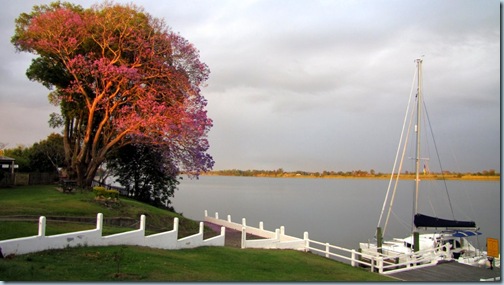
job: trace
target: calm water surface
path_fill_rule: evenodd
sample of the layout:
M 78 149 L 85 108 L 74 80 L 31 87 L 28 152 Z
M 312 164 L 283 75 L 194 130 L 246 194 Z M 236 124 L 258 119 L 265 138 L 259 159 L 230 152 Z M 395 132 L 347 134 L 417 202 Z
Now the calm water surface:
M 359 243 L 373 238 L 389 182 L 388 180 L 348 179 L 261 178 L 248 177 L 203 176 L 193 180 L 184 177 L 172 201 L 175 210 L 194 220 L 204 220 L 204 209 L 213 217 L 217 211 L 221 219 L 226 219 L 231 214 L 232 221 L 240 223 L 242 218 L 246 218 L 248 225 L 258 227 L 259 222 L 263 221 L 265 229 L 272 230 L 285 225 L 286 234 L 302 238 L 303 232 L 307 231 L 311 239 L 344 247 L 357 249 Z M 501 209 L 500 182 L 490 182 L 447 181 L 448 194 L 442 181 L 424 181 L 419 204 L 420 212 L 449 219 L 454 215 L 457 220 L 474 220 L 481 229 L 482 235 L 470 241 L 484 250 L 486 237 L 501 238 Z M 385 234 L 386 238 L 408 236 L 411 230 L 413 181 L 404 181 L 399 183 L 391 217 Z M 451 202 L 453 214 L 449 206 Z

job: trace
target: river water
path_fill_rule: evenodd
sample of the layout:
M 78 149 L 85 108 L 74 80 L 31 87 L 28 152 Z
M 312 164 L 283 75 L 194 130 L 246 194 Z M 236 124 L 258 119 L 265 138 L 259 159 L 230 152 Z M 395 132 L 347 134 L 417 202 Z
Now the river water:
M 309 233 L 310 239 L 352 249 L 358 249 L 358 242 L 372 241 L 390 181 L 377 179 L 331 179 L 285 178 L 231 177 L 219 176 L 203 176 L 198 179 L 184 178 L 179 186 L 172 203 L 176 211 L 191 219 L 203 221 L 205 209 L 213 217 L 217 211 L 220 219 L 226 219 L 230 214 L 233 222 L 241 223 L 242 218 L 246 218 L 247 224 L 256 227 L 263 221 L 265 229 L 273 231 L 281 226 L 285 227 L 286 234 L 302 238 L 305 231 Z M 419 212 L 429 215 L 436 215 L 440 218 L 475 221 L 483 234 L 470 240 L 473 245 L 485 250 L 486 237 L 501 239 L 501 199 L 499 182 L 459 181 L 446 181 L 446 187 L 443 181 L 424 181 L 421 186 L 425 185 L 419 198 Z M 413 186 L 414 181 L 403 181 L 399 184 L 384 238 L 408 236 L 411 231 Z

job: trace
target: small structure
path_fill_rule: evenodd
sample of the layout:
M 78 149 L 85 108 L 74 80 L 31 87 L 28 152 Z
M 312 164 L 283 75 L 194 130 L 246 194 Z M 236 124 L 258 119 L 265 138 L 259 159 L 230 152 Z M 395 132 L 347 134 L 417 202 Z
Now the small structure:
M 15 164 L 15 159 L 1 155 L 0 156 L 0 186 L 9 186 L 14 185 L 14 169 L 18 167 L 19 166 Z
M 0 163 L 2 170 L 9 169 L 8 172 L 12 174 L 14 173 L 14 167 L 15 169 L 17 165 L 15 165 L 15 159 L 13 158 L 8 157 L 4 156 L 0 156 Z

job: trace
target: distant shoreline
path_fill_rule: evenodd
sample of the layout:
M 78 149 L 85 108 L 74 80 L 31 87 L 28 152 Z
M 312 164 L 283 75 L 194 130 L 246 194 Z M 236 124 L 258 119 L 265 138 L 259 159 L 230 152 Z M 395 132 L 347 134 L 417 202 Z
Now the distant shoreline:
M 215 173 L 209 172 L 211 173 L 202 173 L 201 176 L 217 176 L 240 177 L 274 178 L 294 178 L 317 179 L 390 179 L 390 174 L 386 175 L 387 174 L 360 176 L 355 176 L 331 175 L 317 176 L 312 174 L 308 175 L 295 174 L 295 175 L 289 173 L 274 175 L 259 174 L 255 175 L 239 175 L 223 174 Z M 468 175 L 443 175 L 434 175 L 420 175 L 420 180 L 449 180 L 472 181 L 500 181 L 500 175 L 490 176 Z M 407 174 L 400 175 L 400 179 L 405 180 L 414 180 L 416 175 Z

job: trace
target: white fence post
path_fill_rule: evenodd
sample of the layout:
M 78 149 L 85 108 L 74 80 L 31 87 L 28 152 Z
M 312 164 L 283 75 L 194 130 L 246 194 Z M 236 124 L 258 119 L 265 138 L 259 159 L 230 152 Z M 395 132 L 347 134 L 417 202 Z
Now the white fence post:
M 207 217 L 208 217 L 208 211 L 206 210 L 204 210 L 204 216 Z
M 259 228 L 260 230 L 264 230 L 264 225 L 262 221 L 260 221 L 259 224 Z
M 355 257 L 356 259 L 356 253 L 355 255 L 356 251 L 353 249 L 352 248 L 351 255 L 351 266 L 354 267 L 356 266 Z
M 227 215 L 227 221 L 231 223 L 231 215 Z
M 285 228 L 286 227 L 282 226 L 280 228 L 280 235 L 285 235 Z
M 178 233 L 179 220 L 176 216 L 174 219 L 173 226 L 173 230 Z
M 203 234 L 204 230 L 204 222 L 200 222 L 199 227 L 199 234 Z
M 325 253 L 326 251 L 325 257 L 328 258 L 329 258 L 330 248 L 329 246 L 331 245 L 328 243 L 324 244 L 326 245 L 326 248 Z
M 246 226 L 242 227 L 241 243 L 241 248 L 244 249 L 246 248 L 246 227 L 244 227 Z
M 308 232 L 304 232 L 303 237 L 303 238 L 305 242 L 305 247 L 304 251 L 307 252 L 309 247 L 309 236 Z
M 38 235 L 39 237 L 43 237 L 45 236 L 46 228 L 46 218 L 45 216 L 41 216 L 39 219 Z
M 215 218 L 218 219 L 219 219 L 219 216 L 217 211 L 215 214 Z
M 145 215 L 141 215 L 140 220 L 140 229 L 145 231 L 146 220 L 146 216 Z
M 383 267 L 384 263 L 383 261 L 383 257 L 378 257 L 378 263 L 377 267 L 378 265 L 378 270 L 380 274 L 383 274 Z
M 97 216 L 96 228 L 99 232 L 101 237 L 102 236 L 103 236 L 102 232 L 103 228 L 103 215 L 102 213 L 98 213 Z
M 245 227 L 246 227 L 246 219 L 244 218 L 242 218 L 242 226 Z

